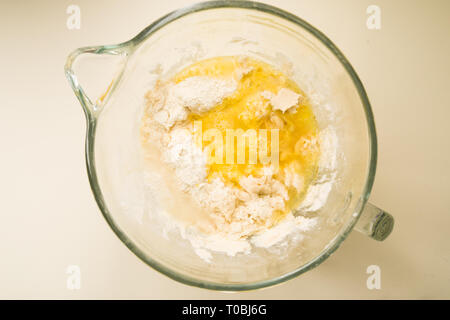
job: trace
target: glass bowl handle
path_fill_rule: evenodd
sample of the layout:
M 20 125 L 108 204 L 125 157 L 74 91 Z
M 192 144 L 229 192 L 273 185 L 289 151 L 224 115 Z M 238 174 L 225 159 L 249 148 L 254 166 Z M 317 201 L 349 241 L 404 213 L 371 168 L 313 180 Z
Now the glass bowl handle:
M 372 204 L 367 202 L 357 223 L 354 228 L 358 231 L 376 240 L 381 241 L 385 240 L 393 230 L 394 222 L 393 216 Z
M 105 98 L 112 90 L 122 74 L 126 64 L 124 63 L 104 94 L 98 99 L 100 101 L 93 102 L 90 97 L 86 94 L 84 89 L 82 88 L 74 71 L 73 66 L 82 56 L 86 57 L 89 55 L 113 55 L 127 57 L 130 49 L 123 45 L 99 46 L 85 47 L 77 49 L 71 53 L 68 57 L 64 68 L 65 74 L 74 92 L 82 106 L 85 113 L 88 118 L 95 116 L 100 110 L 100 106 L 98 102 L 103 102 Z

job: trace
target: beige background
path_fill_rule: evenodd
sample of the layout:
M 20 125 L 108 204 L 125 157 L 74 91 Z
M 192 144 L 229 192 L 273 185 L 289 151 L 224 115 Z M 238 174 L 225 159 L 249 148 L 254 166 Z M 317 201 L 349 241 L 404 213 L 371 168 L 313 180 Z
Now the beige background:
M 0 298 L 209 298 L 230 299 L 389 298 L 450 298 L 450 151 L 449 134 L 450 106 L 449 102 L 450 64 L 450 1 L 362 0 L 331 1 L 293 0 L 266 1 L 305 19 L 328 35 L 347 56 L 363 81 L 373 106 L 379 139 L 379 163 L 371 201 L 392 213 L 396 219 L 396 228 L 388 240 L 378 243 L 354 232 L 336 253 L 318 268 L 279 286 L 259 291 L 231 294 L 203 290 L 182 285 L 149 268 L 131 253 L 110 230 L 97 208 L 89 187 L 84 160 L 84 119 L 82 111 L 63 74 L 63 65 L 69 52 L 80 46 L 115 43 L 129 39 L 157 18 L 192 1 L 103 1 L 74 0 L 70 1 L 0 1 L 1 58 L 0 63 L 0 138 L 2 149 L 0 172 L 0 227 Z M 378 4 L 382 11 L 382 28 L 377 32 L 366 28 L 366 9 L 369 4 Z M 81 267 L 81 289 L 73 291 L 66 289 L 66 267 L 73 264 Z M 366 268 L 371 264 L 380 265 L 382 274 L 381 290 L 368 290 Z M 81 30 L 68 30 L 66 8 L 71 3 L 81 7 Z

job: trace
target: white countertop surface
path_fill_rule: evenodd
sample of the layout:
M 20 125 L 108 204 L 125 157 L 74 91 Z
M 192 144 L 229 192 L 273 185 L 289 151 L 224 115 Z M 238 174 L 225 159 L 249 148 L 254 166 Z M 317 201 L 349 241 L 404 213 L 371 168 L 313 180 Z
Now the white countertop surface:
M 362 299 L 397 298 L 450 298 L 450 105 L 449 101 L 450 69 L 450 1 L 431 1 L 382 0 L 309 1 L 283 0 L 266 2 L 298 15 L 325 33 L 344 53 L 356 70 L 365 86 L 372 104 L 378 133 L 379 151 L 377 174 L 370 201 L 395 215 L 396 229 L 385 242 L 377 242 L 353 232 L 337 252 L 317 268 L 291 281 L 268 289 L 234 294 L 209 291 L 180 284 L 149 268 L 121 243 L 103 219 L 91 193 L 85 168 L 84 155 L 85 122 L 83 112 L 63 73 L 64 60 L 72 50 L 82 46 L 116 43 L 128 40 L 160 16 L 194 2 L 183 0 L 159 1 L 90 1 L 86 0 L 25 2 L 8 0 L 0 3 L 1 38 L 0 83 L 0 141 L 3 148 L 0 170 L 1 217 L 0 248 L 0 298 L 47 298 L 78 299 L 84 298 L 215 299 L 275 299 L 358 298 Z M 72 3 L 81 8 L 81 30 L 70 30 L 66 28 L 67 8 Z M 368 30 L 366 8 L 374 3 L 381 8 L 381 30 Z M 366 269 L 370 264 L 381 267 L 381 290 L 368 290 Z M 68 290 L 66 268 L 70 265 L 79 265 L 81 272 L 81 289 Z

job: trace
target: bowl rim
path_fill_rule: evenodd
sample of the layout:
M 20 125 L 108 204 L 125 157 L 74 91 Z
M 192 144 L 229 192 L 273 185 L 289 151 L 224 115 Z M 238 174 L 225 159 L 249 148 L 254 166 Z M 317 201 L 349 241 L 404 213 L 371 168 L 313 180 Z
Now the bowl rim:
M 97 121 L 96 117 L 86 112 L 87 127 L 86 136 L 86 163 L 90 185 L 96 201 L 105 219 L 113 231 L 119 238 L 138 258 L 157 271 L 176 281 L 193 286 L 207 289 L 225 291 L 243 291 L 257 289 L 275 285 L 294 278 L 316 267 L 329 257 L 347 237 L 358 220 L 371 192 L 375 176 L 377 157 L 377 140 L 373 114 L 370 103 L 362 83 L 352 66 L 342 53 L 327 36 L 304 20 L 288 12 L 273 6 L 258 2 L 242 0 L 227 1 L 220 0 L 196 3 L 171 12 L 155 21 L 130 40 L 116 45 L 99 46 L 105 50 L 123 49 L 129 52 L 134 50 L 141 42 L 166 25 L 180 18 L 193 13 L 207 10 L 229 8 L 254 10 L 270 14 L 286 20 L 303 28 L 324 44 L 340 62 L 351 78 L 358 92 L 364 109 L 367 122 L 369 141 L 369 166 L 365 185 L 356 207 L 357 209 L 343 229 L 318 256 L 307 263 L 290 272 L 274 278 L 248 283 L 237 284 L 212 282 L 185 275 L 169 268 L 150 257 L 132 241 L 113 219 L 105 203 L 98 181 L 95 164 L 95 136 Z M 86 105 L 80 100 L 85 110 L 89 110 Z

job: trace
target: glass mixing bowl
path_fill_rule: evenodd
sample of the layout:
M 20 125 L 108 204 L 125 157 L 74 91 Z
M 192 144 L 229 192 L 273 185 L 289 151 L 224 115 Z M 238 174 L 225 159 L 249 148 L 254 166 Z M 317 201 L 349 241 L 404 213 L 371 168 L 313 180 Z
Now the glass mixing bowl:
M 393 228 L 393 217 L 367 202 L 374 179 L 377 154 L 377 147 L 374 121 L 368 98 L 361 82 L 347 59 L 326 36 L 303 20 L 289 13 L 268 5 L 247 1 L 213 1 L 193 5 L 173 12 L 156 21 L 132 39 L 121 44 L 80 48 L 70 55 L 65 66 L 65 73 L 83 108 L 87 119 L 86 160 L 89 179 L 96 200 L 107 222 L 127 247 L 148 265 L 174 279 L 187 284 L 210 289 L 238 291 L 270 286 L 292 278 L 317 266 L 335 251 L 353 228 L 377 240 L 384 240 Z M 144 106 L 144 95 L 157 74 L 168 74 L 196 61 L 210 56 L 246 55 L 266 61 L 287 72 L 314 99 L 313 108 L 320 128 L 332 127 L 339 142 L 336 177 L 324 205 L 315 214 L 320 217 L 319 227 L 307 234 L 303 240 L 275 250 L 255 249 L 251 254 L 232 257 L 217 253 L 210 264 L 198 257 L 187 241 L 176 235 L 168 235 L 161 231 L 162 226 L 150 217 L 157 204 L 152 201 L 152 192 L 158 192 L 158 186 L 151 186 L 149 191 L 143 180 L 143 167 L 139 136 L 140 121 Z M 96 56 L 106 60 L 113 58 L 106 68 L 112 79 L 106 91 L 93 101 L 80 85 L 76 67 L 93 62 Z M 91 71 L 88 81 L 105 72 L 97 72 L 93 75 Z

